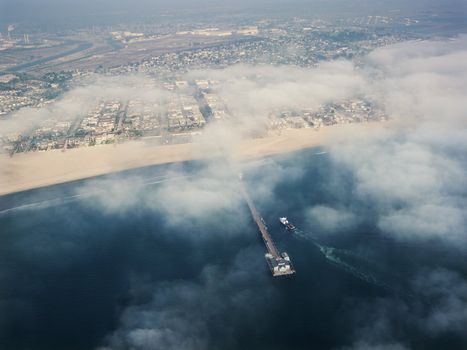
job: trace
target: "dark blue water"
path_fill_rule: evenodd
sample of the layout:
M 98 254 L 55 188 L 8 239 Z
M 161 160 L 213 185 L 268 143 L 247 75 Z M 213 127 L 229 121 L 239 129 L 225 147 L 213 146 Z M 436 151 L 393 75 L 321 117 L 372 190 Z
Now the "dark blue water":
M 412 281 L 429 268 L 444 267 L 465 273 L 457 263 L 462 257 L 440 243 L 397 241 L 383 235 L 377 228 L 374 208 L 353 198 L 354 179 L 349 171 L 337 167 L 326 154 L 317 155 L 316 149 L 244 165 L 244 179 L 280 250 L 289 252 L 298 273 L 290 278 L 272 278 L 264 258 L 264 247 L 246 206 L 236 190 L 236 174 L 229 174 L 229 164 L 190 162 L 145 168 L 78 182 L 25 192 L 0 198 L 0 349 L 91 349 L 106 345 L 116 348 L 155 349 L 165 348 L 196 349 L 333 349 L 354 344 L 377 319 L 383 318 L 391 335 L 381 341 L 399 342 L 417 349 L 465 348 L 467 338 L 463 331 L 449 330 L 435 334 L 418 322 L 431 312 L 432 301 L 413 287 Z M 318 204 L 351 208 L 359 219 L 357 224 L 341 228 L 331 234 L 307 220 L 308 208 Z M 287 216 L 299 228 L 300 236 L 285 231 L 278 222 L 278 216 Z M 143 341 L 136 337 L 155 329 L 166 334 L 162 337 L 146 337 Z M 326 255 L 320 247 L 332 248 Z

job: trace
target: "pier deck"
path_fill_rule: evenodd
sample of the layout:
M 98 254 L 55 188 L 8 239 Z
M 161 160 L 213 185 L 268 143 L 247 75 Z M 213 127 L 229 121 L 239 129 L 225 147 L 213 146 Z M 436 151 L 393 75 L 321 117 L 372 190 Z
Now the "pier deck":
M 269 233 L 265 223 L 263 219 L 256 208 L 244 185 L 242 180 L 240 178 L 240 190 L 249 208 L 253 218 L 257 225 L 261 234 L 261 236 L 266 247 L 268 254 L 266 254 L 266 258 L 269 266 L 274 277 L 275 276 L 280 276 L 294 274 L 295 272 L 293 267 L 287 254 L 285 253 L 280 254 L 273 241 Z

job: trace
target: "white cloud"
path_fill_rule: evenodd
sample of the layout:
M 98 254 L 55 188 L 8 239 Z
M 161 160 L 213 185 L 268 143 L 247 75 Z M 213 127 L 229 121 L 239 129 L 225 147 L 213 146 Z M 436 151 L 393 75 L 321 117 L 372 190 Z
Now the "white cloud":
M 355 224 L 356 218 L 354 214 L 346 210 L 340 210 L 326 206 L 321 205 L 317 205 L 308 210 L 308 214 L 307 218 L 311 225 L 318 224 L 323 231 L 332 232 L 341 229 L 347 229 L 351 227 Z
M 450 331 L 457 331 L 464 332 L 467 327 L 467 283 L 465 279 L 457 273 L 443 269 L 438 269 L 424 274 L 420 274 L 414 282 L 415 288 L 426 298 L 432 302 L 433 306 L 428 314 L 420 320 L 420 327 L 434 334 Z
M 154 286 L 151 301 L 140 305 L 133 305 L 127 308 L 120 319 L 120 327 L 105 340 L 105 347 L 99 349 L 115 350 L 124 349 L 147 350 L 172 350 L 192 350 L 205 349 L 213 346 L 213 327 L 227 336 L 222 342 L 235 344 L 238 340 L 229 338 L 229 331 L 232 326 L 232 320 L 242 320 L 246 325 L 254 315 L 251 305 L 258 306 L 272 302 L 276 294 L 264 284 L 265 275 L 253 276 L 247 272 L 252 269 L 258 269 L 252 257 L 258 252 L 247 250 L 239 252 L 232 266 L 227 270 L 214 266 L 208 266 L 204 268 L 196 282 L 176 281 L 162 283 Z M 136 298 L 139 290 L 143 289 L 140 281 L 136 281 L 134 294 Z
M 316 109 L 323 103 L 334 101 L 358 95 L 366 83 L 360 71 L 356 70 L 352 62 L 343 60 L 323 63 L 319 68 L 307 69 L 289 66 L 278 66 L 280 67 L 237 65 L 221 70 L 213 70 L 193 72 L 188 75 L 194 78 L 207 78 L 218 81 L 220 85 L 220 95 L 226 101 L 230 111 L 245 123 L 257 123 L 265 120 L 270 113 L 290 108 L 301 109 L 307 108 Z
M 9 118 L 0 121 L 0 135 L 7 135 L 11 133 L 22 133 L 27 134 L 43 124 L 47 120 L 72 121 L 89 113 L 97 104 L 101 100 L 117 99 L 122 100 L 140 98 L 151 104 L 155 110 L 163 110 L 164 102 L 170 99 L 172 95 L 160 87 L 152 80 L 142 76 L 135 75 L 133 76 L 111 77 L 94 76 L 85 81 L 82 85 L 73 88 L 56 101 L 42 108 L 25 108 L 16 112 Z
M 439 205 L 429 204 L 422 204 L 394 211 L 382 216 L 379 222 L 379 227 L 386 232 L 402 238 L 422 238 L 440 237 L 455 242 L 459 240 L 463 241 L 466 239 L 465 234 L 465 228 L 467 224 L 465 216 L 465 212 L 462 208 L 450 207 L 450 203 L 445 204 L 441 203 Z
M 399 121 L 386 130 L 363 136 L 356 142 L 338 145 L 332 148 L 332 156 L 335 161 L 351 169 L 356 179 L 356 195 L 359 200 L 373 204 L 380 218 L 379 225 L 384 232 L 406 238 L 441 238 L 448 242 L 467 242 L 466 223 L 463 213 L 467 201 L 465 197 L 467 185 L 465 152 L 467 148 L 467 98 L 467 60 L 458 61 L 460 57 L 467 57 L 467 36 L 448 42 L 410 42 L 376 50 L 367 57 L 374 70 L 382 72 L 379 79 L 371 84 L 377 88 L 380 103 L 386 106 L 389 115 Z

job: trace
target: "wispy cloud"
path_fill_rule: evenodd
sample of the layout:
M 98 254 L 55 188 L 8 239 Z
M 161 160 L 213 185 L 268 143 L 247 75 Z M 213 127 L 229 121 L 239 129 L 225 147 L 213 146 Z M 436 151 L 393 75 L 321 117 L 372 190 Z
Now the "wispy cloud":
M 42 108 L 24 108 L 15 113 L 9 118 L 0 121 L 0 135 L 7 135 L 11 133 L 16 133 L 27 134 L 42 125 L 48 120 L 63 121 L 71 121 L 87 115 L 102 100 L 125 100 L 138 98 L 142 99 L 152 106 L 154 112 L 163 111 L 169 99 L 174 97 L 169 91 L 163 89 L 153 80 L 145 77 L 136 75 L 116 77 L 104 77 L 99 75 L 95 75 L 82 82 L 81 85 L 73 88 L 56 101 Z
M 276 296 L 273 290 L 264 283 L 267 276 L 258 276 L 254 277 L 247 271 L 258 267 L 251 263 L 255 261 L 251 256 L 258 253 L 249 249 L 239 252 L 230 269 L 226 270 L 213 266 L 208 266 L 204 268 L 196 282 L 177 281 L 162 283 L 156 286 L 152 286 L 152 302 L 131 306 L 125 310 L 121 318 L 119 328 L 107 337 L 105 345 L 98 350 L 136 349 L 140 350 L 153 349 L 174 349 L 192 350 L 205 349 L 211 346 L 219 331 L 224 335 L 224 341 L 233 344 L 239 340 L 234 337 L 234 323 L 241 321 L 247 324 L 253 322 L 255 311 L 251 309 L 249 305 L 261 306 L 273 301 Z M 133 291 L 136 298 L 144 289 L 144 283 L 136 280 Z M 229 317 L 223 317 L 227 312 Z
M 109 213 L 123 213 L 136 210 L 152 211 L 163 219 L 166 225 L 174 226 L 210 224 L 213 217 L 219 218 L 226 213 L 235 213 L 238 220 L 231 225 L 246 224 L 249 219 L 236 185 L 236 173 L 240 167 L 235 156 L 242 133 L 265 120 L 269 113 L 285 108 L 316 108 L 322 103 L 355 96 L 367 97 L 382 105 L 393 120 L 386 129 L 353 135 L 350 141 L 332 146 L 329 153 L 333 168 L 352 177 L 352 181 L 335 180 L 327 189 L 338 202 L 343 192 L 352 194 L 352 203 L 305 203 L 304 211 L 310 224 L 317 224 L 322 232 L 337 232 L 358 223 L 364 210 L 369 210 L 382 234 L 405 241 L 423 242 L 434 239 L 458 251 L 464 251 L 467 240 L 467 225 L 465 211 L 467 204 L 467 130 L 466 126 L 467 94 L 467 36 L 448 41 L 410 42 L 376 50 L 366 57 L 366 67 L 357 69 L 352 62 L 339 61 L 327 63 L 316 69 L 305 69 L 288 67 L 236 66 L 227 69 L 189 73 L 189 77 L 207 77 L 220 81 L 220 94 L 241 125 L 231 128 L 218 124 L 205 132 L 200 144 L 208 152 L 221 149 L 228 160 L 216 158 L 204 162 L 200 170 L 187 177 L 175 168 L 156 186 L 150 186 L 143 178 L 131 177 L 85 182 L 78 194 L 95 193 L 82 204 Z M 254 299 L 257 303 L 270 302 L 274 292 L 255 289 L 258 284 L 248 279 L 242 272 L 241 261 L 245 256 L 240 255 L 229 271 L 218 271 L 218 267 L 207 267 L 195 282 L 179 281 L 148 285 L 153 292 L 148 302 L 131 304 L 123 313 L 118 329 L 108 336 L 103 345 L 109 349 L 201 349 L 212 346 L 211 328 L 228 307 L 248 313 L 239 301 Z M 453 270 L 431 270 L 427 268 L 414 277 L 412 288 L 435 306 L 420 312 L 404 301 L 385 298 L 365 308 L 352 309 L 357 330 L 350 348 L 397 350 L 411 347 L 397 332 L 397 320 L 407 319 L 407 324 L 423 334 L 427 332 L 437 334 L 451 330 L 459 332 L 466 327 L 466 294 L 465 277 Z M 296 158 L 296 168 L 264 167 L 261 180 L 251 184 L 252 191 L 259 199 L 276 200 L 274 189 L 278 183 L 302 178 L 305 159 Z M 132 81 L 112 90 L 107 82 L 70 92 L 64 99 L 63 109 L 73 106 L 65 103 L 80 95 L 91 101 L 106 87 L 110 89 L 105 97 L 127 95 L 160 99 L 170 98 L 158 89 L 141 91 Z M 55 109 L 40 113 L 56 113 Z

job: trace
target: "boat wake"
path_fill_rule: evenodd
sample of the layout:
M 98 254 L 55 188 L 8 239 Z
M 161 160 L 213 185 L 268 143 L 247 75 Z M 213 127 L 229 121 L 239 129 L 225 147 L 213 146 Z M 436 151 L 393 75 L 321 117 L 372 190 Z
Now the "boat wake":
M 72 196 L 56 198 L 49 200 L 41 201 L 25 204 L 18 206 L 6 209 L 0 211 L 0 217 L 19 211 L 34 210 L 39 210 L 64 204 L 73 202 L 77 200 L 84 195 L 75 195 Z
M 397 295 L 412 297 L 412 293 L 407 293 L 402 279 L 389 269 L 374 261 L 372 261 L 361 255 L 351 250 L 337 248 L 321 244 L 312 236 L 296 228 L 293 232 L 298 239 L 309 241 L 315 245 L 329 263 L 359 279 L 365 282 L 385 289 Z
M 0 217 L 4 216 L 20 211 L 40 210 L 61 205 L 66 204 L 84 199 L 100 193 L 106 190 L 95 190 L 74 195 L 70 196 L 60 197 L 47 200 L 24 204 L 10 208 L 0 210 Z M 180 175 L 178 176 L 164 175 L 149 178 L 139 186 L 144 187 L 182 179 L 192 177 L 192 175 Z

